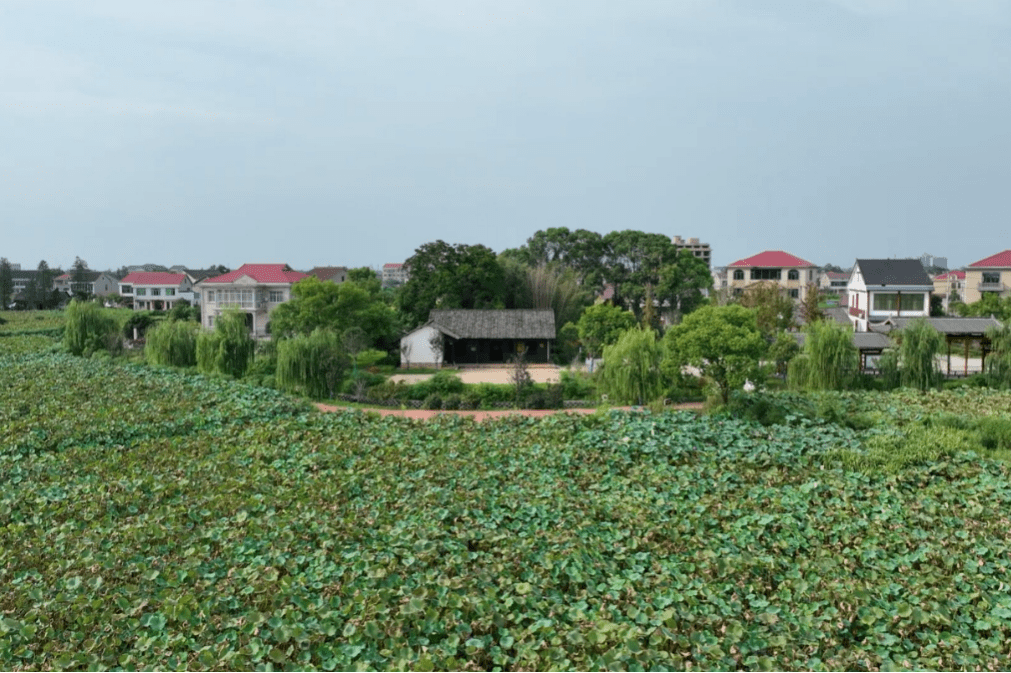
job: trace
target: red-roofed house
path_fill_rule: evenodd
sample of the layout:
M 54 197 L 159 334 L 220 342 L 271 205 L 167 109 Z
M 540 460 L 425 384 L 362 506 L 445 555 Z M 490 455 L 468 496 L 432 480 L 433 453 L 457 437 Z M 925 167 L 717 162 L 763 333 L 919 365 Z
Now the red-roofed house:
M 984 293 L 997 293 L 999 297 L 1008 296 L 1011 291 L 1011 250 L 1006 250 L 973 263 L 966 268 L 966 276 L 964 284 L 964 302 L 969 303 L 974 303 L 982 298 Z
M 965 302 L 965 286 L 966 272 L 956 270 L 947 272 L 933 277 L 934 294 L 942 297 L 944 311 L 947 312 L 951 300 Z
M 134 310 L 170 310 L 176 302 L 182 299 L 192 303 L 194 298 L 191 279 L 184 273 L 158 272 L 142 272 L 138 271 L 129 274 L 119 281 L 119 294 L 126 298 L 132 298 Z
M 383 287 L 396 287 L 402 285 L 407 282 L 409 275 L 407 268 L 403 263 L 388 263 L 383 265 L 381 277 L 381 282 Z
M 293 270 L 285 264 L 245 264 L 234 271 L 218 276 L 205 279 L 197 284 L 200 293 L 202 321 L 205 327 L 213 328 L 216 319 L 226 308 L 235 307 L 247 313 L 247 323 L 254 338 L 269 337 L 269 314 L 280 304 L 290 299 L 292 285 L 309 275 Z
M 808 284 L 816 282 L 818 268 L 810 262 L 783 251 L 766 251 L 733 263 L 727 267 L 728 286 L 732 294 L 739 295 L 750 285 L 761 282 L 776 282 L 789 297 L 800 300 L 805 297 Z
M 850 277 L 850 273 L 844 272 L 839 272 L 825 271 L 820 275 L 819 282 L 819 286 L 821 291 L 826 294 L 833 294 L 838 295 L 845 294 L 847 285 Z

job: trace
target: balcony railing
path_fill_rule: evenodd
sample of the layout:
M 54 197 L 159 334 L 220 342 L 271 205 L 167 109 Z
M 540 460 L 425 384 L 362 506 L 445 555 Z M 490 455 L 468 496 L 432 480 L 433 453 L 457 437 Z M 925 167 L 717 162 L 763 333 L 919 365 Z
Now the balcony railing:
M 977 285 L 978 291 L 983 292 L 1003 292 L 1008 288 L 1001 282 L 982 282 Z

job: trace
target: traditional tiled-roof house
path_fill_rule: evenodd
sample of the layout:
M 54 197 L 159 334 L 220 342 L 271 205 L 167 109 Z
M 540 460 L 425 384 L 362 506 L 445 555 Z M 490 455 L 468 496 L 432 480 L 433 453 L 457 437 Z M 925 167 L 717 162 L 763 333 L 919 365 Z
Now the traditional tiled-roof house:
M 530 362 L 546 362 L 550 361 L 551 343 L 557 336 L 553 309 L 458 310 L 431 310 L 428 322 L 401 338 L 401 361 L 404 366 L 439 366 L 444 363 L 463 364 L 505 363 L 522 350 Z
M 257 338 L 269 337 L 269 314 L 280 304 L 291 299 L 291 286 L 308 275 L 292 270 L 287 264 L 245 264 L 234 271 L 200 281 L 196 286 L 199 292 L 202 320 L 205 327 L 212 328 L 217 318 L 226 308 L 235 307 L 247 314 L 247 323 L 253 336 Z
M 794 299 L 802 300 L 805 296 L 808 284 L 816 281 L 817 267 L 810 262 L 783 251 L 766 251 L 753 256 L 737 261 L 727 267 L 727 284 L 732 294 L 739 295 L 751 285 L 762 282 L 773 282 L 779 285 L 784 293 Z
M 930 313 L 930 296 L 933 289 L 933 283 L 918 259 L 858 259 L 852 269 L 847 289 L 847 303 L 850 317 L 857 332 L 867 332 L 872 325 L 894 317 L 910 318 L 919 317 L 928 317 Z
M 1011 250 L 1005 250 L 968 265 L 964 283 L 965 303 L 974 303 L 980 300 L 985 293 L 995 293 L 1002 298 L 1011 295 Z
M 193 304 L 192 279 L 185 273 L 159 272 L 148 272 L 138 271 L 129 274 L 119 281 L 119 292 L 121 296 L 133 299 L 133 310 L 169 310 L 181 299 Z

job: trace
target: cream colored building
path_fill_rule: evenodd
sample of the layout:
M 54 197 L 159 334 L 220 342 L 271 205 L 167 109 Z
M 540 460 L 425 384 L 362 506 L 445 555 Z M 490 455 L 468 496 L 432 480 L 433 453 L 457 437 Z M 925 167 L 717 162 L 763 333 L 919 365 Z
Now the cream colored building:
M 206 279 L 197 284 L 200 294 L 201 313 L 203 325 L 207 328 L 213 328 L 218 317 L 228 308 L 237 308 L 247 314 L 247 325 L 255 338 L 269 337 L 269 315 L 276 307 L 290 299 L 292 285 L 308 275 L 293 270 L 285 264 L 246 264 L 226 274 Z
M 965 301 L 965 286 L 966 272 L 956 270 L 934 276 L 932 280 L 934 287 L 933 294 L 942 298 L 944 312 L 948 312 L 949 304 L 952 299 L 963 302 Z
M 995 293 L 1002 298 L 1011 295 L 1011 250 L 1006 250 L 971 264 L 966 268 L 964 286 L 964 302 L 970 304 L 979 301 L 985 293 Z
M 763 282 L 775 282 L 780 286 L 786 295 L 796 300 L 804 300 L 809 284 L 817 282 L 818 268 L 810 262 L 783 251 L 766 251 L 751 257 L 737 261 L 727 267 L 727 285 L 732 295 L 740 295 L 751 285 Z

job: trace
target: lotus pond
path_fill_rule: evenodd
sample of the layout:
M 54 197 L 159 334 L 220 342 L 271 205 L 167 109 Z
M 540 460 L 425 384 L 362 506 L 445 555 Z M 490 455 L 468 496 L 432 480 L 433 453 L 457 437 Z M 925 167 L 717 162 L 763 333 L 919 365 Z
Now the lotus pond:
M 1011 632 L 1011 494 L 1007 464 L 971 438 L 984 436 L 969 420 L 943 424 L 963 442 L 877 470 L 873 452 L 917 433 L 938 437 L 925 421 L 938 413 L 967 420 L 983 407 L 999 418 L 1011 408 L 1011 396 L 983 391 L 838 398 L 871 421 L 847 424 L 816 414 L 767 425 L 733 418 L 615 413 L 476 423 L 456 417 L 421 423 L 354 412 L 323 415 L 296 398 L 242 384 L 118 362 L 14 351 L 0 356 L 0 669 L 758 669 L 1007 669 Z

